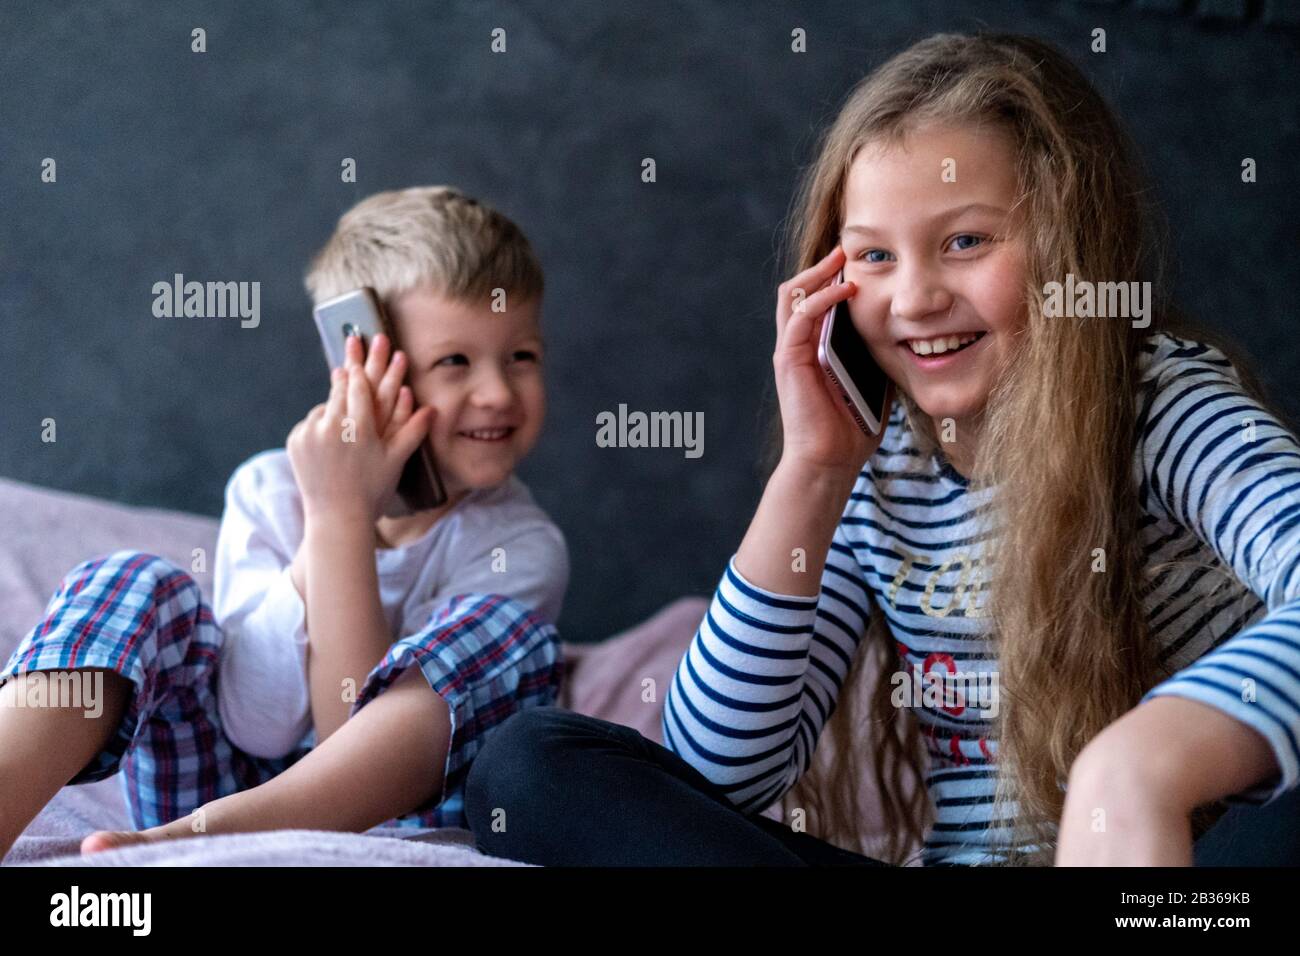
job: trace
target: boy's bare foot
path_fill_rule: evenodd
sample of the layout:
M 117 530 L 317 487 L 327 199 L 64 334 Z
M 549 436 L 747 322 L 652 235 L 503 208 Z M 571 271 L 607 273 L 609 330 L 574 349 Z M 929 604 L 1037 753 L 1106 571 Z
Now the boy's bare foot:
M 83 839 L 80 849 L 83 856 L 135 844 L 161 842 L 203 835 L 212 821 L 211 808 L 216 804 L 209 804 L 188 815 L 168 823 L 138 831 L 116 831 L 104 830 L 96 831 Z M 224 800 L 239 799 L 238 795 Z
M 83 839 L 80 848 L 82 855 L 88 855 L 129 845 L 143 843 L 156 842 L 151 830 L 139 831 L 113 831 L 101 830 L 93 833 Z

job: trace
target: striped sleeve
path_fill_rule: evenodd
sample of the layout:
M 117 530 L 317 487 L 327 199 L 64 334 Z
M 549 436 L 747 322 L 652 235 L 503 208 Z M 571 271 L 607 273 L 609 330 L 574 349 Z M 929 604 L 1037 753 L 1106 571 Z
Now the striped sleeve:
M 761 812 L 785 794 L 802 776 L 838 694 L 868 620 L 869 599 L 858 563 L 844 536 L 842 523 L 835 533 L 817 598 L 779 595 L 755 586 L 737 571 L 734 554 L 713 597 L 711 605 L 680 665 L 666 696 L 662 722 L 664 743 L 719 788 L 745 813 Z
M 1257 786 L 1229 797 L 1229 802 L 1267 803 L 1297 786 L 1300 776 L 1300 443 L 1243 390 L 1228 360 L 1216 349 L 1192 343 L 1174 353 L 1175 362 L 1161 378 L 1145 434 L 1145 500 L 1204 541 L 1268 607 L 1263 616 L 1151 690 L 1142 699 L 1171 694 L 1213 706 L 1256 730 L 1269 742 L 1280 772 Z

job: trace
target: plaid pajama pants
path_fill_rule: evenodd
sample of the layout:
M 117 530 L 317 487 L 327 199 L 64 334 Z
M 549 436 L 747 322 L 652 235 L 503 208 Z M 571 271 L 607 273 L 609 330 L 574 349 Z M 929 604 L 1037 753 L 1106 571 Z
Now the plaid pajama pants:
M 293 754 L 277 759 L 259 758 L 237 749 L 223 733 L 217 703 L 217 679 L 223 636 L 193 577 L 174 564 L 149 553 L 123 551 L 82 563 L 66 575 L 48 606 L 43 620 L 23 639 L 0 674 L 0 685 L 17 673 L 103 667 L 132 681 L 134 694 L 111 742 L 70 781 L 74 784 L 103 779 L 122 769 L 121 781 L 134 827 L 155 827 L 190 813 L 207 802 L 266 782 L 309 753 L 315 735 L 310 731 Z M 353 714 L 392 684 L 411 666 L 418 666 L 433 690 L 447 701 L 453 727 L 441 795 L 385 825 L 417 827 L 468 826 L 463 809 L 463 786 L 471 761 L 493 729 L 518 710 L 556 703 L 562 674 L 558 634 L 520 602 L 496 594 L 459 594 L 435 611 L 422 631 L 396 641 L 368 676 L 351 710 Z

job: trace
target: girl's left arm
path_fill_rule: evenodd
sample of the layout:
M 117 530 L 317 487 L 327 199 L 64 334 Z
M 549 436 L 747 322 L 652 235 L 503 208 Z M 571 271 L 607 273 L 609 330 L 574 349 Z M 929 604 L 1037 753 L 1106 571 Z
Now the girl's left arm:
M 1056 858 L 1057 865 L 1191 865 L 1192 857 L 1191 813 L 1196 807 L 1216 801 L 1257 804 L 1270 802 L 1300 784 L 1300 442 L 1243 390 L 1227 358 L 1213 347 L 1194 345 L 1180 350 L 1161 377 L 1144 436 L 1146 501 L 1201 538 L 1267 606 L 1267 614 L 1146 693 L 1138 705 L 1089 742 L 1071 769 Z
M 1278 763 L 1268 738 L 1219 709 L 1188 698 L 1162 694 L 1144 702 L 1108 727 L 1082 752 L 1071 769 L 1056 858 L 1056 865 L 1098 865 L 1183 866 L 1192 864 L 1191 814 L 1196 807 L 1248 790 L 1270 776 L 1277 777 Z

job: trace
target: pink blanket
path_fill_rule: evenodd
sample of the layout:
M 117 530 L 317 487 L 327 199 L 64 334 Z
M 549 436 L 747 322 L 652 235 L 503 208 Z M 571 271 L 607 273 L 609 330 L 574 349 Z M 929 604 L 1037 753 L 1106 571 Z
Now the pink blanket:
M 192 569 L 204 592 L 211 593 L 211 558 L 215 545 L 217 521 L 200 516 L 132 507 L 0 479 L 0 526 L 7 530 L 0 547 L 0 654 L 4 659 L 39 618 L 63 574 L 82 560 L 126 547 L 155 553 Z M 500 866 L 523 865 L 478 853 L 468 831 L 451 828 L 419 831 L 376 828 L 364 835 L 296 831 L 201 837 L 154 846 L 140 846 L 104 853 L 90 859 L 96 865 L 471 865 Z M 663 695 L 706 609 L 704 597 L 679 598 L 635 628 L 596 644 L 564 644 L 564 654 L 569 668 L 560 705 L 635 728 L 648 738 L 662 743 L 660 728 Z M 83 865 L 78 850 L 79 840 L 94 829 L 127 829 L 125 806 L 117 778 L 63 789 L 37 818 L 0 865 Z M 650 677 L 659 691 L 650 704 L 642 700 L 642 681 Z M 864 838 L 879 838 L 879 833 L 864 825 Z

